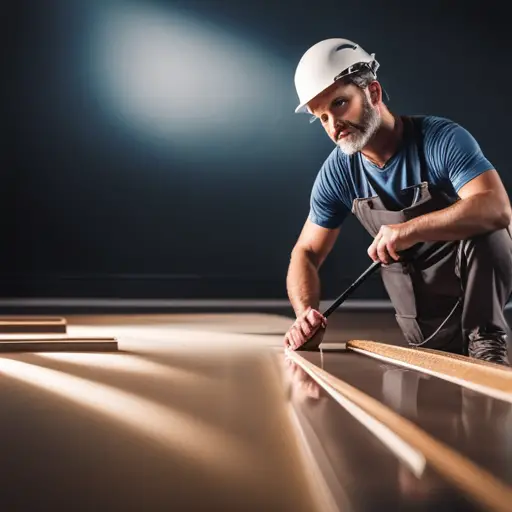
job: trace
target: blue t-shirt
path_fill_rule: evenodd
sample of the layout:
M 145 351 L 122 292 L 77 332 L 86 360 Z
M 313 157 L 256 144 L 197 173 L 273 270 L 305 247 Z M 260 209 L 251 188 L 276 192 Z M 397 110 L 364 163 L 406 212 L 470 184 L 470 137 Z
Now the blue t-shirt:
M 315 180 L 311 193 L 309 219 L 314 223 L 323 227 L 332 229 L 340 226 L 352 208 L 353 201 L 357 198 L 366 198 L 378 195 L 389 210 L 400 210 L 410 205 L 403 202 L 404 195 L 399 191 L 421 182 L 419 157 L 415 142 L 403 143 L 384 168 L 380 168 L 365 158 L 360 152 L 350 156 L 343 153 L 338 146 L 334 149 L 323 164 Z M 445 191 L 451 197 L 456 198 L 459 190 L 471 180 L 486 171 L 495 168 L 483 154 L 476 140 L 466 129 L 449 119 L 433 116 L 425 116 L 422 120 L 423 149 L 429 182 Z

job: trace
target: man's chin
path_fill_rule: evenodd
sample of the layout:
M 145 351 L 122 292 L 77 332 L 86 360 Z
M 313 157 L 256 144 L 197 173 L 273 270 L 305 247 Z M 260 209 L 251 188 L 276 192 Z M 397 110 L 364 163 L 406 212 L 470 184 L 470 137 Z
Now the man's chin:
M 337 145 L 341 150 L 341 151 L 347 155 L 352 155 L 355 153 L 362 151 L 371 139 L 376 130 L 376 129 L 363 133 L 355 135 L 351 134 L 348 136 L 337 141 Z
M 345 141 L 338 141 L 337 145 L 343 153 L 347 155 L 351 155 L 361 150 L 361 148 L 357 145 L 352 143 L 348 143 Z

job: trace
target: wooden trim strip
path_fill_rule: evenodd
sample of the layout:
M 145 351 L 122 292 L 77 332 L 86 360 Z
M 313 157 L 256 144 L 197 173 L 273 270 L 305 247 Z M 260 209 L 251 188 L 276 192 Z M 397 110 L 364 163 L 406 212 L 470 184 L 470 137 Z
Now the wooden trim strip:
M 444 352 L 439 350 L 422 348 L 418 348 L 417 351 L 448 357 L 455 360 L 461 361 L 472 364 L 507 372 L 512 373 L 512 368 L 509 366 L 499 365 L 495 363 L 490 362 L 468 357 L 463 355 L 456 354 Z
M 323 380 L 327 384 L 392 430 L 407 443 L 419 450 L 425 455 L 427 462 L 445 478 L 487 509 L 502 512 L 509 512 L 512 501 L 512 488 L 499 480 L 491 474 L 457 452 L 432 437 L 412 422 L 404 418 L 373 398 L 306 360 L 296 352 L 290 351 L 289 356 L 291 358 L 319 382 Z
M 82 352 L 95 352 L 118 351 L 118 343 L 116 338 L 102 337 L 68 337 L 50 337 L 46 336 L 39 339 L 35 338 L 8 337 L 2 336 L 0 339 L 0 353 L 15 352 L 52 352 L 56 351 L 67 352 L 73 352 L 77 351 Z
M 398 365 L 424 372 L 459 385 L 487 395 L 497 399 L 512 403 L 512 371 L 507 367 L 492 363 L 484 362 L 477 362 L 467 357 L 425 349 L 418 349 L 391 345 L 365 340 L 352 340 L 346 343 L 348 349 Z
M 62 317 L 48 317 L 40 316 L 36 317 L 20 315 L 18 316 L 0 316 L 0 325 L 5 324 L 30 324 L 34 323 L 49 324 L 66 324 L 66 319 Z
M 0 316 L 0 333 L 35 333 L 39 332 L 50 333 L 66 333 L 67 329 L 67 323 L 65 318 L 59 317 L 40 317 L 18 316 Z
M 366 411 L 337 391 L 327 383 L 322 380 L 317 382 L 325 391 L 355 419 L 369 431 L 397 457 L 401 462 L 405 464 L 414 475 L 419 478 L 423 474 L 426 464 L 426 460 L 422 452 L 421 452 L 407 443 L 391 429 Z M 311 368 L 308 368 L 301 365 L 301 368 L 314 380 L 316 376 Z

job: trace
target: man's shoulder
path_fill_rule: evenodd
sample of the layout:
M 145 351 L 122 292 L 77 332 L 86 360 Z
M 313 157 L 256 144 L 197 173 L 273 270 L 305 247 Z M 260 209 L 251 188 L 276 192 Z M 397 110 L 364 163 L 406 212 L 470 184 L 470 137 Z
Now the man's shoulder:
M 411 116 L 417 118 L 421 121 L 421 125 L 423 136 L 427 142 L 437 141 L 445 136 L 449 136 L 461 126 L 456 122 L 449 118 L 445 117 L 430 115 L 425 115 L 423 116 Z
M 447 149 L 455 149 L 460 152 L 473 152 L 478 144 L 474 137 L 467 128 L 455 121 L 446 117 L 434 116 L 424 116 L 422 122 L 422 131 L 426 155 L 433 154 L 439 155 L 446 154 Z
M 349 157 L 341 151 L 339 147 L 335 147 L 327 157 L 324 161 L 319 171 L 319 176 L 330 179 L 342 176 L 341 175 L 347 167 L 349 161 Z
M 344 183 L 347 177 L 347 171 L 349 168 L 349 157 L 345 154 L 336 146 L 324 160 L 317 173 L 313 187 L 313 193 L 324 193 L 327 191 L 331 194 L 339 195 L 344 187 Z

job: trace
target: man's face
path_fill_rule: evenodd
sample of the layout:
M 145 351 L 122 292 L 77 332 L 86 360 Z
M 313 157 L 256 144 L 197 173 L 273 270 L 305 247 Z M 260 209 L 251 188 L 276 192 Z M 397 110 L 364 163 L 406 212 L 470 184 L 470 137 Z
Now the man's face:
M 328 135 L 340 148 L 343 152 L 349 155 L 362 150 L 367 144 L 380 126 L 381 118 L 378 110 L 369 100 L 367 89 L 364 91 L 354 85 L 335 84 L 309 103 L 310 110 L 321 122 Z

